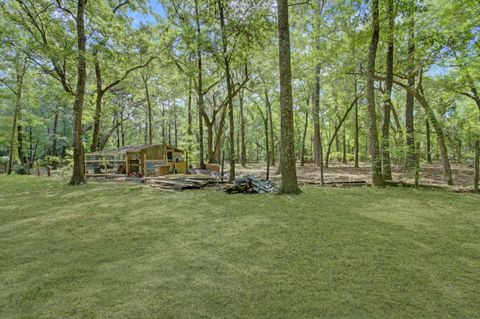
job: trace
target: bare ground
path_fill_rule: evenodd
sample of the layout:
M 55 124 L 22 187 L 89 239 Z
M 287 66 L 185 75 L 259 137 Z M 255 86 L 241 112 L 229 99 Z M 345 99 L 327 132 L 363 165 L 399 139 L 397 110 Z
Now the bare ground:
M 324 178 L 325 182 L 340 182 L 365 181 L 369 183 L 371 179 L 370 165 L 366 163 L 360 163 L 360 168 L 355 168 L 353 164 L 330 163 L 329 167 L 324 169 Z M 439 162 L 434 164 L 427 164 L 421 165 L 420 180 L 421 184 L 436 186 L 444 186 L 443 173 L 443 169 Z M 466 189 L 472 187 L 474 173 L 473 168 L 465 164 L 453 164 L 452 168 L 454 184 L 454 189 Z M 305 184 L 320 183 L 320 168 L 316 167 L 313 163 L 307 163 L 302 167 L 297 165 L 297 174 L 299 182 Z M 236 168 L 238 176 L 243 175 L 251 174 L 262 178 L 266 178 L 266 165 L 263 163 L 259 164 L 247 164 L 247 168 L 243 168 L 239 166 Z M 393 180 L 410 183 L 414 183 L 414 176 L 406 172 L 403 168 L 397 166 L 393 167 Z M 280 177 L 277 171 L 279 166 L 271 167 L 270 175 L 270 179 L 279 183 Z

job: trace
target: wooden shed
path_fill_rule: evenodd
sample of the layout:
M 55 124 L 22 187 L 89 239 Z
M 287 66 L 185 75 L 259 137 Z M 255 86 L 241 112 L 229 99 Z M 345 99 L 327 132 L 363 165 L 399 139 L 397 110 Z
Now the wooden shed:
M 165 175 L 175 173 L 187 174 L 187 164 L 185 160 L 183 151 L 171 145 L 165 144 L 157 144 L 153 145 L 149 145 L 129 146 L 117 149 L 97 152 L 85 154 L 85 174 L 89 176 L 120 174 L 130 176 L 137 176 L 141 177 Z

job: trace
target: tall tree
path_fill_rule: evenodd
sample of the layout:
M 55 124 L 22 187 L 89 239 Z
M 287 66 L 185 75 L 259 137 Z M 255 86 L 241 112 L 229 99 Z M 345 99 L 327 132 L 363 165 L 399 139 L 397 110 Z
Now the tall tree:
M 195 15 L 196 37 L 196 47 L 197 69 L 197 83 L 196 81 L 197 93 L 198 128 L 199 136 L 198 140 L 199 148 L 199 156 L 200 168 L 205 168 L 204 155 L 204 146 L 203 141 L 204 137 L 203 132 L 203 120 L 204 104 L 203 81 L 203 74 L 202 51 L 202 37 L 200 19 L 200 15 L 199 0 L 195 0 L 195 9 L 194 7 Z
M 414 115 L 414 96 L 408 92 L 407 92 L 405 112 L 406 140 L 406 165 L 407 169 L 414 169 L 416 161 L 415 158 L 415 148 Z M 409 3 L 408 12 L 408 63 L 409 65 L 408 84 L 411 88 L 415 86 L 415 14 L 415 0 L 414 0 Z
M 293 109 L 291 76 L 291 61 L 289 25 L 288 0 L 277 0 L 278 20 L 279 54 L 280 90 L 281 131 L 280 163 L 281 171 L 281 181 L 279 193 L 284 194 L 299 194 L 301 191 L 298 185 L 296 170 L 296 162 L 294 144 L 294 132 Z
M 321 137 L 320 126 L 320 76 L 321 66 L 318 61 L 315 66 L 314 73 L 313 101 L 312 106 L 312 119 L 314 131 L 313 133 L 314 151 L 314 161 L 317 167 L 323 166 L 323 154 Z M 315 34 L 315 48 L 317 51 L 320 50 L 320 39 L 319 35 L 321 22 L 321 16 L 325 2 L 325 0 L 319 0 L 315 12 L 315 21 L 316 21 L 314 30 Z
M 393 83 L 394 52 L 394 23 L 395 17 L 393 0 L 387 0 L 387 14 L 388 18 L 387 39 L 386 83 L 385 84 L 386 86 L 383 105 L 384 110 L 383 114 L 382 133 L 382 171 L 384 180 L 392 180 L 392 173 L 390 155 L 390 142 L 389 144 L 390 137 L 389 131 L 390 127 L 391 99 Z
M 70 181 L 71 186 L 86 183 L 84 172 L 85 168 L 84 164 L 83 147 L 83 140 L 82 136 L 83 132 L 82 122 L 85 91 L 87 74 L 86 73 L 86 45 L 85 22 L 85 13 L 87 0 L 78 0 L 77 6 L 76 23 L 78 57 L 77 72 L 77 84 L 75 98 L 73 108 L 73 172 Z
M 375 90 L 374 86 L 376 63 L 376 57 L 380 31 L 379 18 L 379 11 L 378 0 L 372 0 L 371 3 L 372 27 L 372 33 L 368 56 L 367 77 L 367 81 L 366 90 L 368 106 L 369 123 L 370 152 L 372 167 L 372 182 L 374 186 L 383 186 L 384 182 L 382 174 L 378 138 L 377 123 L 375 99 Z
M 230 58 L 228 54 L 228 41 L 226 32 L 225 19 L 225 13 L 224 6 L 222 0 L 217 0 L 220 14 L 220 24 L 222 32 L 222 44 L 225 73 L 227 89 L 227 100 L 229 120 L 229 162 L 230 166 L 229 179 L 230 182 L 234 181 L 235 177 L 235 164 L 236 160 L 235 149 L 235 140 L 234 121 L 233 98 L 233 92 L 231 75 L 230 66 Z
M 20 134 L 21 129 L 19 129 L 20 125 L 18 124 L 22 105 L 22 95 L 24 83 L 24 79 L 26 72 L 28 63 L 26 57 L 21 60 L 20 55 L 16 55 L 14 62 L 15 76 L 14 74 L 15 80 L 14 85 L 9 85 L 6 81 L 2 79 L 2 83 L 14 94 L 15 107 L 13 115 L 12 127 L 11 134 L 9 152 L 8 165 L 7 170 L 7 174 L 10 175 L 13 169 L 13 165 L 15 141 L 15 132 L 17 131 L 18 136 L 18 140 L 21 139 Z M 20 145 L 19 150 L 18 155 L 21 162 L 23 159 L 23 153 L 21 150 Z

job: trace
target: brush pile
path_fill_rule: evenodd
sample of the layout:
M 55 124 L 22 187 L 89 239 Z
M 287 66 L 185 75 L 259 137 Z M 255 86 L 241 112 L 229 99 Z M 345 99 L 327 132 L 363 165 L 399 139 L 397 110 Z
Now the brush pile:
M 269 181 L 260 180 L 256 177 L 251 175 L 240 177 L 235 180 L 235 184 L 227 185 L 224 191 L 229 194 L 246 193 L 244 194 L 267 193 L 272 193 L 276 192 L 275 186 Z

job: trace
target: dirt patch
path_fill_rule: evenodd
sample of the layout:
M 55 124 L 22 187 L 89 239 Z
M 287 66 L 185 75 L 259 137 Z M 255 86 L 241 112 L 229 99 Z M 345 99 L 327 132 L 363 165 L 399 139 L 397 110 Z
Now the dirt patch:
M 342 182 L 365 181 L 370 182 L 371 178 L 371 166 L 365 163 L 361 163 L 357 169 L 352 165 L 336 163 L 331 163 L 328 168 L 324 168 L 324 178 L 325 182 Z M 435 186 L 441 186 L 445 185 L 443 178 L 443 169 L 440 163 L 434 164 L 422 165 L 420 173 L 420 183 Z M 465 164 L 455 164 L 451 166 L 455 188 L 471 188 L 473 184 L 473 178 L 474 172 L 472 168 Z M 310 162 L 303 167 L 297 166 L 297 175 L 300 183 L 320 183 L 320 169 Z M 255 175 L 261 178 L 266 178 L 266 164 L 248 164 L 247 168 L 237 167 L 237 175 Z M 392 167 L 393 180 L 410 183 L 414 183 L 414 176 L 406 172 L 404 168 L 396 166 Z M 270 178 L 275 182 L 279 182 L 280 176 L 277 171 L 279 167 L 271 167 Z

